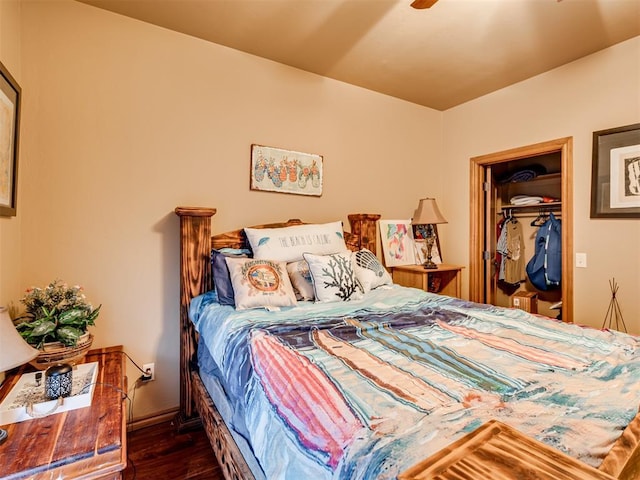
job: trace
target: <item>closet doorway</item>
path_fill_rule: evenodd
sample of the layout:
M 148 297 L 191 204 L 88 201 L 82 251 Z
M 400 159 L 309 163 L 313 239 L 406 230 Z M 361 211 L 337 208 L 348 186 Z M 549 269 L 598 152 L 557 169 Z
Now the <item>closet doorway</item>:
M 541 301 L 540 313 L 550 316 L 557 316 L 547 309 L 554 303 L 562 302 L 560 318 L 566 322 L 573 322 L 573 252 L 572 137 L 568 137 L 471 158 L 470 178 L 471 182 L 469 297 L 473 301 L 509 307 L 510 294 L 517 290 L 526 290 L 538 293 Z M 527 280 L 512 292 L 504 291 L 497 280 L 495 260 L 497 237 L 497 223 L 507 210 L 527 226 L 536 221 L 536 217 L 551 212 L 561 219 L 562 229 L 561 246 L 562 250 L 561 271 L 562 279 L 560 288 L 554 291 L 539 291 Z M 556 197 L 558 201 L 540 205 L 514 208 L 509 208 L 509 199 L 515 193 L 534 194 Z M 512 182 L 506 181 L 519 172 L 531 170 L 532 165 L 537 171 L 532 181 Z M 525 249 L 526 262 L 532 257 L 535 248 L 532 236 L 531 226 L 525 233 L 527 245 Z

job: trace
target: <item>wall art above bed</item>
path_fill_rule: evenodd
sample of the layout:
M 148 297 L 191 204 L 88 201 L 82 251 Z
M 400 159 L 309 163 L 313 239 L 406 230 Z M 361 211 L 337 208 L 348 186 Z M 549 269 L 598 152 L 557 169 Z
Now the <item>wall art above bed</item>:
M 251 179 L 250 186 L 251 190 L 256 190 L 314 196 L 321 196 L 323 185 L 323 157 L 320 155 L 293 151 L 253 144 L 251 148 Z

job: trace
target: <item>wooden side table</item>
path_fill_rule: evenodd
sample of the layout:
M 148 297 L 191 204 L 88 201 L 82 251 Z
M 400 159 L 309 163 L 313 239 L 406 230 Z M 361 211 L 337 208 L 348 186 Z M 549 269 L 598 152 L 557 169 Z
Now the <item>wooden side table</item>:
M 393 267 L 392 276 L 394 283 L 404 286 L 418 288 L 430 292 L 437 293 L 454 297 L 460 297 L 462 292 L 461 283 L 461 270 L 465 267 L 456 265 L 440 264 L 437 269 L 426 269 L 421 265 L 415 265 L 399 266 Z
M 8 440 L 0 446 L 0 475 L 4 480 L 25 479 L 90 479 L 113 480 L 122 478 L 122 472 L 126 466 L 126 411 L 125 398 L 127 390 L 127 380 L 125 376 L 125 356 L 121 345 L 102 349 L 95 349 L 88 352 L 84 362 L 98 362 L 98 374 L 92 401 L 90 406 L 4 426 L 8 433 Z M 18 375 L 8 376 L 0 391 L 0 400 L 4 398 L 18 379 Z M 18 373 L 22 373 L 27 367 L 23 367 Z

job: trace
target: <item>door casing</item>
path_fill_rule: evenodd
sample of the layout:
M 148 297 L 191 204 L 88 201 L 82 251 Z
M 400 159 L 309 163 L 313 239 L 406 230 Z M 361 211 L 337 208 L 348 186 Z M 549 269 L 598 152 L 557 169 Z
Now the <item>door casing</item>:
M 484 185 L 486 170 L 494 165 L 530 157 L 559 152 L 561 156 L 561 192 L 562 204 L 561 208 L 562 228 L 562 320 L 568 322 L 573 322 L 573 178 L 572 173 L 573 137 L 566 137 L 471 158 L 470 167 L 470 189 L 471 195 L 470 232 L 469 296 L 472 301 L 484 303 L 491 303 L 486 297 L 486 264 L 487 260 L 483 258 L 485 249 L 485 241 L 490 223 L 486 217 L 486 206 Z

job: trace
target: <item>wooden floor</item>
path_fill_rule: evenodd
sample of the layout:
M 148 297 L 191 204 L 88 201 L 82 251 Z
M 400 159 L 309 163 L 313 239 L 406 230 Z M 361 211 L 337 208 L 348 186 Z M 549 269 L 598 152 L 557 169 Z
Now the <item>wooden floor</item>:
M 202 429 L 195 431 L 177 434 L 171 422 L 166 422 L 157 425 L 130 432 L 127 437 L 128 447 L 128 464 L 124 474 L 124 480 L 224 480 L 223 473 L 216 460 L 206 435 Z

